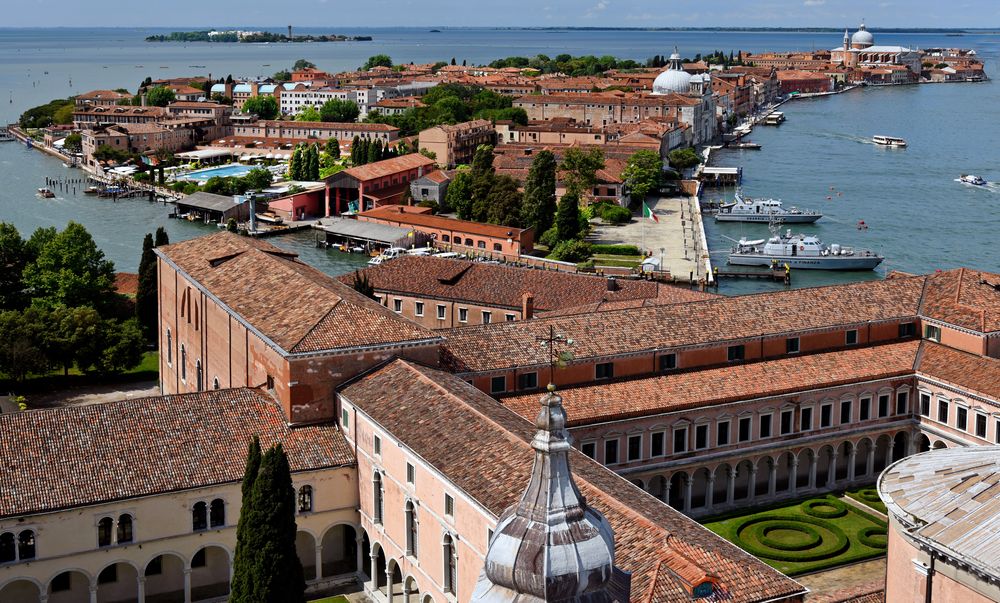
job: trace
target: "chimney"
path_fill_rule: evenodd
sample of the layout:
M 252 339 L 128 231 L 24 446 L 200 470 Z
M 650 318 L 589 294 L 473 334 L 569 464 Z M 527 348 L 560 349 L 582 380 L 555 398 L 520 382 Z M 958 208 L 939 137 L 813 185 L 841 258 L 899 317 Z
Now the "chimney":
M 612 292 L 619 290 L 619 286 L 615 277 L 611 276 L 607 278 L 607 291 Z
M 147 97 L 145 93 L 144 92 L 141 96 L 141 107 L 146 107 L 147 105 Z
M 533 318 L 534 310 L 534 297 L 533 293 L 527 292 L 522 295 L 522 319 L 527 320 Z

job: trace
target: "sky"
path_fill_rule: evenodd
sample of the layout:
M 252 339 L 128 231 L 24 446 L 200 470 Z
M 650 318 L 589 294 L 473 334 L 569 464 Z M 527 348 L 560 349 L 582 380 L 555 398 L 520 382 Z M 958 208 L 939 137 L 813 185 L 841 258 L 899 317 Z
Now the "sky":
M 863 19 L 872 27 L 1000 27 L 1000 3 L 995 0 L 966 0 L 954 3 L 937 0 L 494 0 L 484 2 L 477 0 L 300 0 L 290 3 L 261 0 L 165 0 L 130 4 L 115 0 L 2 0 L 4 19 L 0 26 L 15 27 L 61 26 L 184 27 L 262 26 L 277 27 L 287 24 L 316 27 L 450 26 L 579 26 L 650 27 L 744 26 L 765 27 L 852 27 Z

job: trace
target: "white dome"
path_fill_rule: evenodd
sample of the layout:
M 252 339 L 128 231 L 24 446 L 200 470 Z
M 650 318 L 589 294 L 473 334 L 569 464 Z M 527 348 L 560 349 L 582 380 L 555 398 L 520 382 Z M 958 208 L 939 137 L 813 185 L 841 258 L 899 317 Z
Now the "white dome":
M 659 74 L 655 79 L 653 85 L 653 94 L 663 95 L 673 93 L 685 94 L 689 92 L 692 75 L 682 70 L 676 70 L 672 68 Z
M 874 45 L 874 38 L 872 34 L 866 30 L 865 24 L 861 24 L 858 31 L 854 33 L 851 39 L 852 45 L 857 45 L 870 46 Z

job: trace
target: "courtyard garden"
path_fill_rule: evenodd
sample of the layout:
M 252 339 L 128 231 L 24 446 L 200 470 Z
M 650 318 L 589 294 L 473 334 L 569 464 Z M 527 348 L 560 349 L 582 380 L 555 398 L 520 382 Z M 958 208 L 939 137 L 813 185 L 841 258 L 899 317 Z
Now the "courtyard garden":
M 884 515 L 887 515 L 887 509 L 878 494 L 877 489 L 872 485 L 867 487 L 857 488 L 845 491 L 845 495 L 862 504 L 872 508 Z
M 887 547 L 887 527 L 885 522 L 830 495 L 755 510 L 713 518 L 704 523 L 707 528 L 737 545 L 787 575 L 795 575 L 817 571 L 884 555 Z

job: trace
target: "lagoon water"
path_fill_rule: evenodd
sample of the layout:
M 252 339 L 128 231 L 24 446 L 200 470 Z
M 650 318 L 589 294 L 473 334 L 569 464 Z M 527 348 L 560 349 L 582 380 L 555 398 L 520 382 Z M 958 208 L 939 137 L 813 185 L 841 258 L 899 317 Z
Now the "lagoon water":
M 930 85 L 863 90 L 821 99 L 795 101 L 782 106 L 789 120 L 779 128 L 758 127 L 750 138 L 763 145 L 763 151 L 721 152 L 714 157 L 717 164 L 744 166 L 744 188 L 749 195 L 779 197 L 791 204 L 822 210 L 826 216 L 810 230 L 828 242 L 873 247 L 888 256 L 888 269 L 921 272 L 963 265 L 1000 272 L 1000 187 L 976 189 L 952 181 L 964 172 L 1000 182 L 1000 100 L 996 81 L 1000 78 L 1000 35 L 882 34 L 875 32 L 878 43 L 918 46 L 958 46 L 975 48 L 986 63 L 991 83 Z M 144 37 L 163 29 L 0 29 L 0 121 L 13 122 L 23 110 L 51 99 L 99 88 L 135 87 L 146 77 L 160 78 L 212 73 L 213 77 L 268 75 L 304 57 L 331 71 L 355 68 L 373 53 L 388 53 L 396 62 L 450 60 L 482 63 L 508 55 L 604 54 L 641 60 L 656 54 L 668 54 L 676 44 L 686 56 L 718 50 L 756 51 L 831 48 L 840 43 L 840 33 L 569 31 L 469 29 L 375 29 L 299 29 L 298 33 L 335 33 L 373 35 L 372 42 L 269 44 L 146 43 Z M 12 222 L 26 235 L 39 226 L 64 226 L 69 219 L 83 223 L 120 270 L 136 270 L 143 234 L 165 224 L 174 241 L 210 232 L 213 228 L 165 218 L 170 208 L 140 200 L 108 201 L 57 188 L 57 199 L 40 201 L 33 192 L 49 178 L 80 178 L 80 171 L 64 169 L 58 161 L 13 143 L 0 144 L 0 220 Z M 301 253 L 304 260 L 333 275 L 362 265 L 362 258 L 314 249 L 310 233 L 273 238 L 274 243 Z M 714 262 L 724 262 L 729 236 L 759 238 L 767 234 L 764 226 L 717 225 L 706 222 Z M 795 273 L 795 287 L 880 276 L 876 274 Z M 878 133 L 905 137 L 911 144 L 906 150 L 882 149 L 867 142 Z M 724 285 L 722 291 L 733 293 L 775 288 L 767 283 L 737 282 Z M 709 198 L 731 196 L 732 191 L 708 191 Z M 855 229 L 859 219 L 870 225 L 866 232 Z

